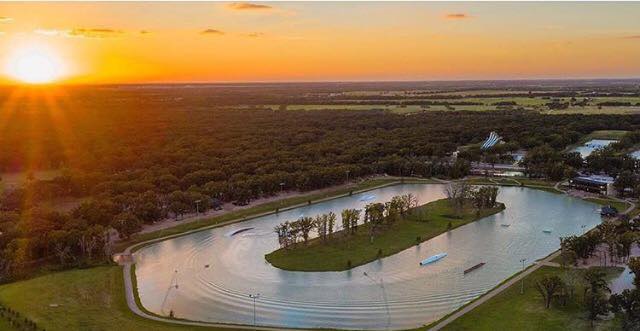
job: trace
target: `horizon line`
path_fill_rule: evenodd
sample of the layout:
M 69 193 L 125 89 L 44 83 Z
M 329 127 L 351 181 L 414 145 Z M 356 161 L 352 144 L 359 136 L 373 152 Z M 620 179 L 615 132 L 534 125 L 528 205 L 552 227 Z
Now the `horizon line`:
M 155 85 L 241 85 L 259 84 L 261 85 L 272 84 L 278 85 L 295 84 L 355 84 L 378 83 L 428 83 L 483 82 L 537 82 L 586 81 L 640 81 L 640 76 L 636 77 L 604 77 L 582 78 L 510 78 L 488 79 L 447 79 L 425 80 L 292 80 L 286 81 L 282 80 L 268 81 L 270 80 L 260 81 L 169 81 L 165 82 L 161 81 L 139 82 L 87 83 L 76 83 L 70 82 L 42 84 L 14 83 L 0 83 L 0 87 L 24 87 L 39 88 L 62 87 L 95 86 L 132 86 Z

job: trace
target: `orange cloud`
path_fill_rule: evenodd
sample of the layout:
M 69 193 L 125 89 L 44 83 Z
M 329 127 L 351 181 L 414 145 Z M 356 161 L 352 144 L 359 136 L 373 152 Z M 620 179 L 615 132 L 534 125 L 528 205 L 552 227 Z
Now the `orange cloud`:
M 0 16 L 0 23 L 5 23 L 12 22 L 13 20 L 12 18 L 8 17 L 6 17 Z
M 48 36 L 57 36 L 74 37 L 97 38 L 102 38 L 115 37 L 124 33 L 123 31 L 111 29 L 99 28 L 93 28 L 89 29 L 83 28 L 76 28 L 68 30 L 62 29 L 44 29 L 40 28 L 35 30 L 34 29 L 34 33 L 43 35 Z
M 467 14 L 463 13 L 450 13 L 445 16 L 446 19 L 466 19 L 471 18 L 471 16 Z
M 220 35 L 224 35 L 224 32 L 220 30 L 212 29 L 207 29 L 200 32 L 202 34 L 209 34 Z
M 110 29 L 106 28 L 93 28 L 89 29 L 83 28 L 75 28 L 67 32 L 67 36 L 75 37 L 98 38 L 105 38 L 114 37 L 123 34 L 123 32 L 119 30 Z
M 256 4 L 244 2 L 241 2 L 237 3 L 231 3 L 226 5 L 227 9 L 238 10 L 268 10 L 273 9 L 273 7 L 266 5 L 260 4 Z
M 640 35 L 629 35 L 631 36 L 626 36 L 622 38 L 624 39 L 640 39 Z
M 256 38 L 264 36 L 265 34 L 261 32 L 254 32 L 246 34 L 244 36 L 252 38 Z

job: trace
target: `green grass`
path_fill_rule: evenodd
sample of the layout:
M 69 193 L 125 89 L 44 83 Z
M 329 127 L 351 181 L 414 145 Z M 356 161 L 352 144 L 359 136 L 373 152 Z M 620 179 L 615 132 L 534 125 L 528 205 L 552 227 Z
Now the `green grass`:
M 554 188 L 555 182 L 551 181 L 547 181 L 538 179 L 531 179 L 519 177 L 509 178 L 496 178 L 476 177 L 472 177 L 465 180 L 472 185 L 489 185 L 512 186 L 520 186 L 529 188 L 534 189 L 546 191 L 552 193 L 558 194 L 562 193 L 562 192 Z M 517 184 L 521 183 L 522 185 Z M 489 180 L 492 179 L 493 181 Z
M 324 243 L 319 239 L 312 239 L 306 247 L 302 242 L 292 249 L 279 249 L 266 255 L 266 259 L 274 266 L 285 270 L 308 271 L 340 271 L 349 269 L 347 261 L 351 260 L 351 268 L 371 262 L 381 257 L 389 256 L 434 237 L 447 231 L 449 223 L 455 228 L 482 218 L 499 212 L 504 209 L 504 205 L 494 208 L 485 210 L 478 214 L 471 208 L 465 208 L 460 217 L 453 216 L 454 212 L 446 199 L 441 199 L 416 208 L 411 214 L 396 222 L 388 229 L 375 237 L 373 243 L 371 243 L 367 224 L 359 226 L 357 234 L 346 237 L 342 231 L 337 232 Z M 383 250 L 382 255 L 378 256 L 379 249 Z
M 3 319 L 0 316 L 0 330 L 11 331 L 18 331 L 18 329 L 16 329 L 12 326 L 11 326 L 7 320 Z
M 628 203 L 610 199 L 604 198 L 585 198 L 584 200 L 592 202 L 603 206 L 610 205 L 617 209 L 620 213 L 624 212 L 630 206 Z
M 125 299 L 122 268 L 117 266 L 105 266 L 87 269 L 80 269 L 54 273 L 28 280 L 8 284 L 0 286 L 0 303 L 19 312 L 34 321 L 41 328 L 48 330 L 153 330 L 162 331 L 185 330 L 216 330 L 220 328 L 210 328 L 174 325 L 150 320 L 135 315 L 128 308 Z M 55 303 L 60 306 L 55 308 L 48 306 Z M 0 330 L 6 330 L 2 326 L 0 321 Z
M 200 220 L 182 224 L 178 223 L 173 227 L 153 232 L 136 235 L 126 242 L 120 242 L 115 246 L 116 252 L 136 243 L 151 240 L 211 226 L 225 222 L 241 221 L 270 213 L 274 213 L 277 208 L 281 210 L 298 207 L 309 202 L 315 203 L 347 195 L 351 192 L 355 192 L 372 189 L 383 186 L 401 183 L 401 179 L 394 177 L 387 178 L 379 178 L 367 180 L 352 186 L 341 188 L 320 193 L 311 194 L 289 198 L 262 204 L 246 209 L 234 211 L 210 218 Z M 402 182 L 405 183 L 436 183 L 428 179 L 406 178 Z
M 575 292 L 577 297 L 575 301 L 569 303 L 565 306 L 559 306 L 555 300 L 550 309 L 545 309 L 542 298 L 535 287 L 535 281 L 543 277 L 551 275 L 560 275 L 564 272 L 562 268 L 549 267 L 543 266 L 525 278 L 525 289 L 524 294 L 520 294 L 520 281 L 501 293 L 449 324 L 444 330 L 451 331 L 459 331 L 472 330 L 476 331 L 491 330 L 543 330 L 547 331 L 562 330 L 592 330 L 584 309 L 581 304 L 582 300 L 582 286 L 578 285 Z M 619 330 L 619 321 L 615 319 L 610 321 L 597 321 L 595 330 Z M 610 280 L 622 272 L 622 268 L 603 268 Z M 577 273 L 577 277 L 582 277 L 584 270 L 571 268 Z
M 611 139 L 618 140 L 620 139 L 630 131 L 622 130 L 596 130 L 587 136 L 589 140 L 592 139 Z

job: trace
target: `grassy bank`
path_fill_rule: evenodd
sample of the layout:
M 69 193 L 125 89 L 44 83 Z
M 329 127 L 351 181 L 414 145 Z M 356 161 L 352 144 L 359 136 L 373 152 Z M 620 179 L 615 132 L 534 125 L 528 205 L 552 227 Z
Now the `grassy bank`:
M 446 232 L 450 223 L 452 229 L 504 210 L 503 204 L 495 208 L 484 210 L 479 213 L 469 207 L 464 208 L 460 216 L 453 216 L 454 212 L 446 199 L 441 199 L 424 205 L 417 208 L 409 215 L 393 224 L 390 229 L 381 234 L 377 235 L 371 244 L 370 239 L 368 225 L 359 226 L 356 235 L 347 236 L 341 231 L 335 233 L 325 243 L 318 239 L 311 240 L 307 246 L 301 243 L 291 249 L 280 249 L 266 255 L 266 259 L 274 266 L 285 270 L 308 271 L 340 271 L 349 269 L 348 261 L 351 261 L 351 267 L 362 265 L 383 257 L 391 255 Z M 381 249 L 382 254 L 378 255 Z
M 87 269 L 81 269 L 55 273 L 23 281 L 8 284 L 0 286 L 0 303 L 13 309 L 37 323 L 39 327 L 48 330 L 130 330 L 152 330 L 165 331 L 188 330 L 223 330 L 218 328 L 210 328 L 174 325 L 150 320 L 140 317 L 132 313 L 126 303 L 121 266 L 106 266 Z M 59 307 L 50 307 L 50 304 L 57 304 Z M 1 321 L 0 329 L 4 330 Z
M 388 177 L 390 178 L 377 178 L 363 181 L 354 185 L 324 192 L 293 197 L 257 205 L 253 207 L 241 210 L 233 211 L 217 216 L 182 224 L 178 221 L 174 227 L 148 233 L 136 235 L 127 241 L 118 243 L 115 250 L 122 250 L 127 247 L 136 243 L 160 238 L 226 222 L 235 221 L 239 221 L 272 213 L 277 209 L 281 210 L 298 207 L 309 203 L 313 203 L 348 195 L 351 192 L 357 192 L 372 189 L 383 186 L 402 182 L 405 183 L 436 183 L 434 181 L 427 179 Z
M 618 210 L 618 212 L 623 213 L 630 205 L 628 203 L 616 200 L 604 198 L 587 198 L 583 200 L 589 201 L 603 206 L 605 206 L 610 205 Z
M 532 179 L 520 177 L 503 178 L 487 177 L 471 177 L 465 180 L 472 185 L 488 185 L 511 186 L 524 187 L 546 191 L 552 193 L 560 194 L 562 192 L 554 188 L 556 182 L 539 179 Z
M 596 327 L 592 329 L 585 310 L 581 305 L 582 299 L 582 286 L 578 284 L 575 293 L 577 299 L 573 302 L 568 302 L 566 306 L 559 306 L 555 300 L 550 309 L 544 309 L 543 299 L 535 287 L 535 281 L 545 276 L 554 275 L 561 276 L 564 272 L 562 268 L 544 266 L 527 276 L 524 281 L 525 285 L 524 294 L 520 294 L 520 281 L 483 304 L 452 322 L 444 330 L 450 331 L 479 330 L 545 330 L 549 331 L 558 330 L 619 330 L 619 321 L 615 319 L 610 321 L 600 321 L 596 323 Z M 623 272 L 621 268 L 605 268 L 604 270 L 610 279 Z M 576 278 L 581 278 L 585 270 L 581 269 L 573 269 L 576 273 Z

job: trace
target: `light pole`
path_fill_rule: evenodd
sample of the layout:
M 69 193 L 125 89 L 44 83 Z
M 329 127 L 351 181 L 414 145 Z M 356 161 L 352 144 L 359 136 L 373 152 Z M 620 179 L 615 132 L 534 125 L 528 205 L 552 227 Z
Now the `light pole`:
M 199 214 L 199 205 L 201 202 L 201 200 L 198 200 L 194 201 L 196 205 L 196 213 Z
M 283 191 L 283 189 L 285 184 L 286 183 L 282 182 L 279 184 L 281 189 L 281 194 Z
M 346 180 L 347 184 L 349 182 L 349 178 L 350 170 L 346 170 Z
M 582 233 L 584 236 L 586 225 L 581 225 Z
M 254 294 L 249 294 L 249 298 L 252 298 L 253 300 L 253 322 L 254 328 L 256 325 L 256 301 L 260 296 L 260 294 L 258 293 Z
M 522 295 L 524 292 L 524 276 L 522 277 L 521 286 L 521 291 L 520 291 Z M 525 265 L 526 258 L 524 258 L 519 261 L 522 262 L 522 269 L 524 273 Z
M 386 290 L 384 286 L 384 282 L 382 277 L 381 277 L 379 282 L 365 272 L 362 274 L 366 277 L 381 288 L 385 305 L 387 317 L 387 329 L 391 328 L 390 327 L 390 313 L 386 292 Z

